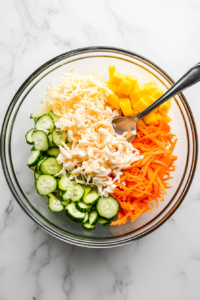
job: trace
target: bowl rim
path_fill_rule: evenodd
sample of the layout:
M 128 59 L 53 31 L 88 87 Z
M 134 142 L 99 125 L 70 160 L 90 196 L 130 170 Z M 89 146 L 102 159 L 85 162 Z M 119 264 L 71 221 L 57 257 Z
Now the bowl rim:
M 9 173 L 5 156 L 5 142 L 6 130 L 12 110 L 20 96 L 32 81 L 34 79 L 42 72 L 56 62 L 62 61 L 64 59 L 80 54 L 96 52 L 101 51 L 114 52 L 119 54 L 131 56 L 136 58 L 148 65 L 152 67 L 162 75 L 170 84 L 174 84 L 174 80 L 163 70 L 153 62 L 145 57 L 134 52 L 126 50 L 121 48 L 101 46 L 93 46 L 89 47 L 80 48 L 65 52 L 49 60 L 38 68 L 24 81 L 15 94 L 8 107 L 3 122 L 1 132 L 0 143 L 1 151 L 0 155 L 1 159 L 3 172 L 10 190 L 16 200 L 23 210 L 45 231 L 61 240 L 75 245 L 93 248 L 102 248 L 119 246 L 126 244 L 143 237 L 151 233 L 167 221 L 177 209 L 184 199 L 188 192 L 195 174 L 198 157 L 198 136 L 195 121 L 189 105 L 184 95 L 181 92 L 179 95 L 187 109 L 190 120 L 193 139 L 195 140 L 194 147 L 192 154 L 193 159 L 187 181 L 179 198 L 175 203 L 171 210 L 157 223 L 153 225 L 150 229 L 146 230 L 139 236 L 135 236 L 127 237 L 123 240 L 101 242 L 101 244 L 97 244 L 93 241 L 89 244 L 90 241 L 79 240 L 78 238 L 73 238 L 68 235 L 64 237 L 60 234 L 48 227 L 33 215 L 22 203 L 16 196 Z

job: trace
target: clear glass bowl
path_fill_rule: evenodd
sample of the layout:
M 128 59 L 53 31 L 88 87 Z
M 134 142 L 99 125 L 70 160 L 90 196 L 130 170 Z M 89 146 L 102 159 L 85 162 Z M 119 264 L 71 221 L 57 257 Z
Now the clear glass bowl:
M 39 68 L 24 82 L 15 95 L 7 111 L 2 128 L 1 141 L 1 156 L 4 173 L 9 187 L 15 198 L 27 214 L 41 227 L 49 233 L 62 240 L 73 244 L 88 247 L 95 247 L 99 248 L 119 246 L 145 236 L 163 224 L 175 211 L 181 203 L 186 195 L 191 184 L 195 171 L 197 160 L 198 147 L 197 134 L 194 120 L 189 106 L 183 94 L 180 94 L 174 98 L 170 112 L 172 132 L 176 134 L 178 138 L 178 142 L 174 154 L 179 156 L 176 162 L 177 169 L 173 174 L 174 178 L 170 182 L 172 188 L 168 190 L 165 201 L 160 204 L 158 209 L 153 209 L 152 214 L 146 213 L 134 222 L 128 222 L 124 225 L 118 226 L 104 226 L 97 224 L 96 229 L 92 231 L 87 231 L 83 229 L 81 225 L 73 222 L 62 213 L 53 213 L 48 209 L 47 202 L 47 197 L 42 197 L 37 194 L 34 183 L 34 175 L 32 170 L 27 167 L 27 161 L 30 151 L 30 146 L 26 144 L 25 137 L 26 132 L 33 127 L 33 120 L 29 119 L 30 114 L 37 111 L 41 106 L 40 101 L 44 97 L 48 84 L 55 85 L 60 81 L 60 72 L 68 72 L 73 66 L 77 72 L 86 74 L 94 71 L 98 74 L 105 74 L 108 78 L 108 65 L 115 65 L 120 72 L 137 76 L 139 82 L 143 83 L 151 81 L 156 81 L 163 90 L 167 89 L 173 84 L 173 80 L 160 68 L 150 61 L 140 55 L 127 51 L 115 48 L 97 47 L 89 47 L 68 52 L 54 58 L 43 65 Z

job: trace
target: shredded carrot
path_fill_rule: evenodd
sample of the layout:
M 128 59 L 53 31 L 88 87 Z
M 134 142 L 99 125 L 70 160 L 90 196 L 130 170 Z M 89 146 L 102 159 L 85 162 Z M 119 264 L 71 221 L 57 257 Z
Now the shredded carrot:
M 162 120 L 158 125 L 150 125 L 143 128 L 138 125 L 137 135 L 132 143 L 134 148 L 138 149 L 143 157 L 144 158 L 132 164 L 129 168 L 122 170 L 123 174 L 120 178 L 120 182 L 116 182 L 116 187 L 112 195 L 112 196 L 118 200 L 120 207 L 117 220 L 112 222 L 111 225 L 118 225 L 125 224 L 129 219 L 133 222 L 144 213 L 148 211 L 151 213 L 155 203 L 157 208 L 160 202 L 164 201 L 164 196 L 166 193 L 166 189 L 172 188 L 167 181 L 173 178 L 170 174 L 171 172 L 175 171 L 174 161 L 178 158 L 172 154 L 178 139 L 170 131 L 171 129 L 169 125 Z

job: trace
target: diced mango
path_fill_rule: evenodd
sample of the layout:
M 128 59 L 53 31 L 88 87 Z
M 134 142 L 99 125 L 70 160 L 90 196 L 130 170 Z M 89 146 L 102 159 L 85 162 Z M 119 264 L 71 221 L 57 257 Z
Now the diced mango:
M 152 92 L 152 97 L 156 100 L 160 98 L 163 94 L 163 90 L 159 89 L 157 89 L 153 94 Z
M 119 92 L 127 96 L 127 94 L 128 96 L 133 88 L 133 86 L 131 82 L 125 79 L 123 79 L 119 85 L 118 88 L 118 92 Z
M 112 77 L 111 81 L 114 83 L 119 85 L 121 82 L 125 77 L 125 75 L 116 71 L 115 71 Z
M 126 77 L 125 75 L 125 79 L 131 82 L 131 83 L 133 87 L 133 89 L 135 89 L 137 85 L 137 77 L 132 77 L 134 76 L 127 75 Z
M 146 109 L 149 105 L 143 100 L 143 98 L 140 99 L 140 100 L 136 102 L 133 106 L 134 109 L 140 112 L 141 112 Z
M 138 86 L 140 93 L 142 97 L 147 94 L 147 90 L 145 86 L 145 85 L 139 83 Z
M 119 97 L 120 98 L 126 98 L 127 96 L 123 94 L 118 91 L 116 93 Z
M 147 88 L 151 87 L 155 87 L 158 88 L 157 83 L 155 82 L 149 82 L 144 84 Z
M 163 120 L 167 123 L 171 122 L 173 120 L 167 115 L 162 115 L 159 111 L 156 115 L 157 120 L 160 120 L 158 121 Z
M 160 105 L 158 109 L 160 113 L 163 113 L 161 114 L 166 115 L 171 107 L 171 102 L 169 101 L 166 102 Z
M 109 81 L 105 82 L 107 83 L 109 89 L 114 93 L 118 92 L 117 91 L 118 85 L 115 84 Z
M 141 96 L 139 89 L 134 89 L 136 90 L 132 90 L 132 91 L 129 95 L 131 102 L 133 108 L 133 106 L 137 101 L 140 101 L 138 100 L 142 97 Z
M 118 110 L 120 110 L 119 97 L 115 94 L 110 94 L 107 98 L 107 102 L 111 104 L 112 106 Z
M 146 128 L 146 126 L 142 118 L 138 123 L 138 126 L 139 124 L 142 128 Z
M 120 106 L 123 113 L 125 117 L 130 117 L 133 113 L 133 112 L 129 98 L 123 98 L 121 99 L 120 100 Z
M 152 111 L 153 112 L 151 112 L 147 115 L 144 117 L 144 120 L 147 125 L 155 125 L 159 124 L 159 123 L 156 117 L 156 113 Z
M 139 111 L 133 109 L 133 113 L 132 113 L 131 117 L 133 117 L 139 114 Z
M 151 96 L 148 94 L 149 95 L 145 95 L 143 98 L 143 99 L 149 106 L 155 102 L 155 99 Z
M 110 81 L 111 80 L 116 68 L 115 66 L 108 66 L 109 76 Z

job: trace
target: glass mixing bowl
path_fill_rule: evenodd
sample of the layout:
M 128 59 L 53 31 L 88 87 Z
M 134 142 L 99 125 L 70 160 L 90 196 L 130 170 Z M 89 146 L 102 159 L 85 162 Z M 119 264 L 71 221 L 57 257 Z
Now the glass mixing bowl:
M 58 213 L 54 213 L 49 210 L 47 204 L 47 197 L 42 197 L 36 193 L 33 171 L 26 166 L 31 147 L 25 142 L 25 133 L 33 127 L 33 121 L 30 117 L 30 114 L 37 111 L 41 106 L 40 100 L 45 96 L 46 89 L 50 83 L 52 86 L 57 85 L 60 79 L 60 72 L 68 72 L 73 66 L 77 73 L 82 73 L 86 74 L 91 73 L 95 70 L 96 74 L 105 74 L 108 79 L 108 65 L 116 65 L 117 70 L 123 73 L 137 76 L 139 82 L 143 83 L 152 81 L 156 81 L 164 91 L 172 85 L 173 81 L 163 70 L 147 59 L 137 54 L 127 51 L 119 49 L 106 47 L 89 47 L 75 50 L 68 52 L 54 58 L 43 65 L 39 68 L 24 82 L 15 95 L 7 111 L 2 128 L 1 139 L 1 156 L 3 169 L 8 185 L 16 200 L 28 215 L 42 228 L 55 237 L 75 245 L 98 248 L 119 246 L 140 238 L 152 232 L 164 223 L 175 211 L 181 203 L 186 195 L 191 184 L 195 171 L 197 160 L 198 147 L 197 134 L 194 120 L 189 106 L 183 94 L 180 94 L 173 99 L 170 112 L 172 132 L 176 134 L 178 139 L 174 154 L 179 156 L 176 162 L 177 169 L 173 174 L 173 178 L 170 182 L 172 188 L 168 190 L 165 201 L 160 203 L 158 209 L 153 209 L 151 215 L 147 212 L 134 222 L 128 222 L 124 225 L 118 226 L 104 226 L 97 224 L 96 229 L 92 231 L 87 231 L 79 224 L 75 223 L 65 216 L 64 212 Z

